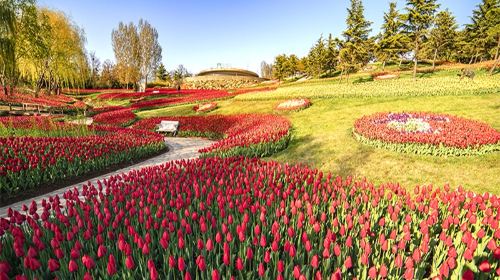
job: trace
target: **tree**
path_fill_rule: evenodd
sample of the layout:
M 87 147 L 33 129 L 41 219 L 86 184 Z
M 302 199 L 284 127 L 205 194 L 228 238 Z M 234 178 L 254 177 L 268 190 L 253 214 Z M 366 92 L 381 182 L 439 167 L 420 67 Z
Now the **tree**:
M 347 27 L 343 34 L 345 40 L 339 54 L 342 72 L 347 74 L 359 70 L 369 62 L 371 55 L 372 46 L 373 42 L 369 37 L 371 22 L 367 21 L 364 16 L 364 7 L 361 0 L 351 0 L 350 8 L 347 9 L 348 15 L 346 21 Z
M 288 77 L 290 72 L 288 68 L 289 66 L 288 61 L 288 57 L 284 54 L 282 54 L 275 57 L 275 59 L 273 69 L 273 77 L 279 80 L 283 80 L 284 78 Z
M 327 57 L 326 56 L 327 52 L 324 40 L 322 34 L 316 42 L 314 46 L 310 50 L 307 59 L 306 72 L 311 76 L 315 77 L 319 77 L 325 69 L 326 61 Z
M 486 13 L 486 20 L 489 24 L 487 30 L 487 37 L 491 38 L 497 42 L 495 48 L 490 53 L 495 53 L 494 58 L 494 64 L 490 70 L 490 74 L 493 75 L 497 66 L 498 66 L 500 59 L 499 55 L 500 47 L 500 5 L 498 1 L 496 6 L 495 6 Z
M 89 80 L 89 84 L 91 88 L 95 88 L 99 79 L 99 76 L 101 68 L 101 63 L 99 59 L 96 55 L 94 51 L 93 51 L 89 53 L 88 61 L 89 60 L 90 75 Z
M 180 88 L 183 83 L 184 79 L 184 78 L 192 76 L 185 67 L 182 64 L 178 66 L 176 70 L 173 71 L 171 75 L 175 86 L 176 88 Z
M 108 60 L 105 60 L 102 66 L 102 68 L 100 78 L 100 82 L 101 86 L 103 86 L 107 88 L 114 88 L 120 86 L 118 78 L 116 76 L 116 71 L 115 66 L 112 61 Z
M 409 38 L 402 32 L 403 30 L 404 24 L 402 16 L 398 11 L 396 2 L 391 2 L 389 5 L 389 11 L 384 14 L 384 21 L 382 25 L 382 32 L 379 36 L 375 53 L 378 60 L 382 62 L 382 70 L 384 70 L 386 62 L 400 58 L 407 50 Z
M 480 60 L 487 59 L 494 57 L 495 50 L 499 44 L 498 40 L 498 33 L 494 30 L 498 30 L 499 18 L 498 14 L 499 0 L 483 0 L 473 12 L 471 19 L 471 23 L 466 25 L 463 38 L 465 42 L 461 41 L 464 48 L 465 55 L 469 57 L 469 63 L 473 63 L 480 59 Z
M 166 81 L 168 77 L 168 73 L 163 63 L 160 63 L 156 71 L 156 79 L 160 81 Z
M 2 1 L 0 8 L 0 81 L 2 85 L 5 96 L 9 94 L 8 87 L 10 85 L 12 89 L 12 80 L 14 79 L 16 71 L 15 48 L 16 19 L 14 1 Z
M 455 43 L 457 36 L 457 30 L 458 26 L 454 17 L 447 9 L 438 13 L 435 20 L 434 27 L 430 32 L 430 36 L 428 41 L 424 47 L 428 48 L 432 52 L 433 62 L 433 71 L 435 68 L 435 62 L 437 58 L 439 53 L 445 54 L 440 56 L 449 58 L 451 53 L 455 47 Z
M 144 89 L 147 85 L 148 79 L 150 77 L 152 78 L 161 60 L 162 56 L 162 49 L 158 41 L 158 33 L 156 29 L 150 25 L 146 20 L 140 19 L 138 26 L 139 45 L 140 63 L 140 74 L 141 78 L 144 82 Z
M 413 76 L 416 80 L 416 76 L 419 54 L 420 50 L 425 38 L 428 34 L 429 29 L 432 24 L 434 20 L 434 16 L 439 5 L 436 2 L 436 0 L 407 0 L 407 5 L 406 9 L 407 11 L 406 18 L 407 22 L 405 27 L 412 41 L 412 46 L 414 58 L 414 65 Z
M 337 66 L 338 62 L 339 48 L 340 44 L 340 40 L 337 38 L 333 38 L 331 33 L 329 36 L 326 44 L 325 65 L 325 70 L 329 72 L 330 73 L 334 71 Z
M 267 79 L 271 79 L 272 77 L 273 66 L 272 65 L 267 63 L 266 61 L 262 61 L 261 64 L 261 77 Z
M 287 62 L 287 76 L 291 76 L 296 74 L 298 71 L 299 63 L 299 59 L 295 54 L 291 54 L 288 58 L 286 64 Z
M 117 29 L 112 30 L 112 41 L 115 58 L 117 63 L 116 67 L 118 79 L 121 83 L 126 85 L 127 89 L 130 83 L 136 85 L 140 78 L 141 57 L 139 44 L 140 40 L 137 28 L 133 23 L 125 24 L 120 22 Z

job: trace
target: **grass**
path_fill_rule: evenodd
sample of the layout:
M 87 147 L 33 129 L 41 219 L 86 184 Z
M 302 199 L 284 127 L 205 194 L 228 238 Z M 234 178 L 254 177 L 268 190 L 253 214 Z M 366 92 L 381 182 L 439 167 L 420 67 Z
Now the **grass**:
M 293 135 L 289 148 L 269 158 L 283 162 L 307 164 L 325 171 L 332 171 L 334 175 L 364 177 L 377 184 L 392 182 L 397 182 L 411 190 L 416 185 L 427 185 L 442 186 L 447 183 L 452 187 L 462 186 L 473 191 L 500 194 L 500 153 L 494 153 L 481 156 L 459 157 L 439 157 L 404 154 L 376 148 L 362 144 L 355 140 L 351 133 L 354 121 L 364 115 L 386 111 L 423 111 L 450 114 L 485 122 L 500 131 L 500 88 L 496 77 L 479 76 L 476 81 L 462 81 L 442 74 L 435 77 L 422 79 L 415 82 L 411 79 L 403 78 L 395 81 L 371 82 L 355 85 L 344 85 L 329 81 L 313 81 L 284 87 L 272 92 L 244 94 L 231 99 L 218 102 L 219 108 L 207 114 L 273 113 L 287 116 L 293 124 Z M 273 109 L 278 99 L 292 98 L 300 96 L 310 97 L 313 105 L 305 110 L 294 112 L 278 112 Z M 146 117 L 194 114 L 190 106 L 182 105 L 140 112 L 139 117 Z M 432 96 L 424 85 L 436 88 L 441 84 L 440 96 Z M 347 93 L 343 91 L 348 87 L 362 90 L 349 89 Z M 475 95 L 478 91 L 483 94 Z M 367 98 L 368 92 L 371 97 Z

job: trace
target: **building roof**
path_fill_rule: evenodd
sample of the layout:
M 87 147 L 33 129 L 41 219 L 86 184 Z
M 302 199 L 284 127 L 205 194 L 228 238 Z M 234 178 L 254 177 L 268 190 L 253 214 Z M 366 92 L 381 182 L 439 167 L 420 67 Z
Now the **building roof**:
M 247 70 L 235 68 L 211 68 L 213 69 L 209 69 L 201 71 L 196 75 L 199 76 L 236 76 L 253 77 L 257 78 L 260 76 L 254 72 Z

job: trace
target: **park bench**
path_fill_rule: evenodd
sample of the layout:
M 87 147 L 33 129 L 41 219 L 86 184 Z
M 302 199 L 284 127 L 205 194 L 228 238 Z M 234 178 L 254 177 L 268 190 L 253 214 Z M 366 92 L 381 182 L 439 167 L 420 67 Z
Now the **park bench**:
M 171 132 L 172 132 L 174 136 L 177 134 L 179 127 L 179 121 L 161 121 L 159 125 L 157 127 L 156 132 L 162 133 Z

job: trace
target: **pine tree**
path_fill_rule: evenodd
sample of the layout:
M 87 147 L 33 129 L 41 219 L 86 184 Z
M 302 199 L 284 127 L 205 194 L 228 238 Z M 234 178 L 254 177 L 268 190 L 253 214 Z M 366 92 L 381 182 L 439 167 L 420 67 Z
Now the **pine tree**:
M 325 63 L 325 70 L 329 72 L 330 74 L 334 71 L 337 66 L 338 62 L 339 48 L 339 39 L 337 38 L 333 38 L 331 33 L 329 35 L 326 46 Z
M 347 9 L 348 15 L 346 20 L 347 28 L 343 33 L 345 41 L 339 55 L 341 67 L 343 72 L 348 74 L 348 73 L 356 71 L 360 69 L 368 63 L 371 56 L 370 52 L 371 52 L 372 43 L 369 35 L 371 22 L 367 21 L 364 16 L 364 8 L 361 0 L 351 0 L 351 6 Z
M 167 80 L 167 76 L 168 74 L 166 69 L 163 63 L 160 63 L 156 71 L 156 76 L 157 80 L 161 81 L 165 81 Z
M 429 39 L 425 46 L 427 48 L 431 51 L 433 59 L 433 71 L 435 68 L 435 62 L 440 53 L 442 57 L 450 58 L 450 53 L 454 50 L 457 36 L 457 30 L 458 26 L 454 17 L 447 9 L 438 13 L 435 20 L 434 27 L 431 31 Z
M 494 64 L 490 71 L 490 74 L 493 75 L 500 61 L 499 53 L 500 51 L 500 6 L 497 0 L 497 5 L 488 11 L 486 15 L 486 19 L 489 24 L 488 26 L 487 33 L 488 37 L 496 41 L 496 47 L 490 53 L 495 53 L 494 58 Z
M 384 22 L 382 26 L 382 32 L 379 36 L 379 39 L 376 48 L 377 48 L 376 55 L 378 60 L 382 62 L 382 68 L 384 69 L 387 61 L 396 59 L 403 55 L 407 51 L 409 39 L 403 31 L 404 23 L 401 15 L 398 11 L 396 2 L 391 2 L 389 6 L 389 11 L 384 14 Z
M 307 57 L 307 63 L 306 70 L 309 75 L 315 77 L 319 77 L 324 70 L 325 69 L 326 53 L 325 43 L 322 34 L 315 44 L 311 49 Z
M 439 6 L 436 2 L 436 0 L 407 0 L 407 6 L 406 8 L 407 12 L 406 16 L 407 22 L 405 28 L 413 42 L 412 44 L 414 59 L 414 69 L 413 74 L 414 80 L 416 77 L 417 68 L 418 64 L 418 60 L 421 48 L 425 38 L 428 34 L 429 30 L 433 23 L 435 14 L 438 7 Z
M 495 26 L 498 26 L 500 18 L 498 14 L 499 5 L 499 0 L 483 0 L 473 12 L 471 19 L 471 23 L 466 25 L 464 33 L 464 37 L 467 43 L 464 48 L 466 55 L 470 57 L 469 63 L 475 63 L 479 57 L 480 60 L 492 58 L 494 55 L 490 52 L 498 46 L 498 32 L 495 32 Z

